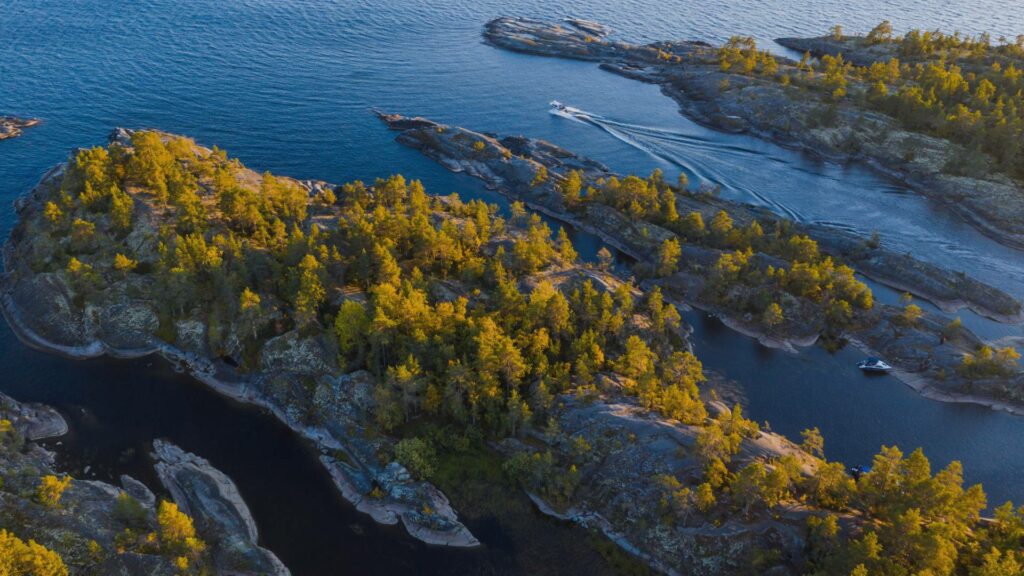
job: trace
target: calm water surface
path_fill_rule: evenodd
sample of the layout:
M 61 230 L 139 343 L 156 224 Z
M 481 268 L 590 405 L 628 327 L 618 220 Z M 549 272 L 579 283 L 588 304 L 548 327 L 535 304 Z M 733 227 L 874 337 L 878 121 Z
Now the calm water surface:
M 987 240 L 937 206 L 868 171 L 822 163 L 744 136 L 722 135 L 688 122 L 658 90 L 602 72 L 590 64 L 508 54 L 480 44 L 481 23 L 500 14 L 578 16 L 605 21 L 626 39 L 699 38 L 718 42 L 738 33 L 755 35 L 764 45 L 777 36 L 819 33 L 838 21 L 849 31 L 865 31 L 886 17 L 900 30 L 923 27 L 1011 36 L 1024 32 L 1024 4 L 991 0 L 958 2 L 858 0 L 723 2 L 689 0 L 560 2 L 557 9 L 537 0 L 365 2 L 157 0 L 134 2 L 84 0 L 76 2 L 0 0 L 0 112 L 42 117 L 47 121 L 21 138 L 0 143 L 0 201 L 6 207 L 73 147 L 102 143 L 113 126 L 152 127 L 191 135 L 201 142 L 220 145 L 256 169 L 339 182 L 401 173 L 424 180 L 428 190 L 504 202 L 468 177 L 451 174 L 404 147 L 367 111 L 372 106 L 484 130 L 538 136 L 608 163 L 614 170 L 646 173 L 656 167 L 721 184 L 725 196 L 761 204 L 798 219 L 881 233 L 885 244 L 973 275 L 1024 296 L 1023 255 Z M 21 398 L 52 403 L 69 416 L 73 434 L 62 444 L 69 464 L 106 477 L 125 471 L 153 481 L 145 450 L 152 438 L 164 436 L 205 457 L 234 478 L 254 511 L 263 541 L 299 574 L 517 572 L 524 548 L 541 545 L 565 528 L 538 519 L 537 541 L 516 540 L 491 524 L 473 527 L 488 546 L 477 552 L 453 552 L 421 546 L 396 529 L 377 527 L 337 498 L 308 448 L 267 416 L 219 398 L 155 360 L 70 362 L 25 349 L 5 327 L 0 330 L 1 389 Z M 851 368 L 859 356 L 850 349 L 831 356 L 818 348 L 794 355 L 769 351 L 700 314 L 691 313 L 697 351 L 706 364 L 742 383 L 754 417 L 791 436 L 815 424 L 826 434 L 829 457 L 864 463 L 883 443 L 925 448 L 936 465 L 962 459 L 970 482 L 983 482 L 993 501 L 1024 498 L 1024 420 L 976 407 L 928 402 L 891 378 L 864 378 Z M 603 116 L 604 126 L 578 124 L 545 113 L 552 98 Z M 965 313 L 965 322 L 990 338 L 1021 334 L 1019 327 L 1001 327 Z M 593 254 L 599 244 L 590 236 L 576 235 L 584 254 Z M 13 209 L 0 209 L 0 234 L 13 226 Z M 583 563 L 580 574 L 597 569 Z

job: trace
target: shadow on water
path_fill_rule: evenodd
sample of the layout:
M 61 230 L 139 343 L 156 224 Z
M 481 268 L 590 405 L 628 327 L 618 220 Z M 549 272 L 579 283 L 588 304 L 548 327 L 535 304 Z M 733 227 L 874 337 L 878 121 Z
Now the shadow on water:
M 274 551 L 296 575 L 361 574 L 504 574 L 537 573 L 610 574 L 608 566 L 573 526 L 543 516 L 526 506 L 512 527 L 498 517 L 468 518 L 469 527 L 485 545 L 471 551 L 428 546 L 409 537 L 401 526 L 379 526 L 340 497 L 327 473 L 318 462 L 315 448 L 264 411 L 221 397 L 190 377 L 175 372 L 169 363 L 157 357 L 130 360 L 100 359 L 81 361 L 61 359 L 14 344 L 11 332 L 5 327 L 1 336 L 3 365 L 9 366 L 13 355 L 26 370 L 2 377 L 1 390 L 21 400 L 41 402 L 55 406 L 67 419 L 72 433 L 46 444 L 58 452 L 58 465 L 80 478 L 117 482 L 120 474 L 132 475 L 160 493 L 150 456 L 152 439 L 165 438 L 205 458 L 234 480 L 258 523 L 261 544 Z M 556 562 L 567 555 L 575 559 L 568 572 Z M 492 486 L 496 498 L 503 487 Z

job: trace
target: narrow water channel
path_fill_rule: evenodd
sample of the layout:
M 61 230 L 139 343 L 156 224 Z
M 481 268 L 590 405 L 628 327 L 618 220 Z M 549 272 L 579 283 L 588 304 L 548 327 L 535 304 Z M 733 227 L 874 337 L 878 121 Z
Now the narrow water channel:
M 779 214 L 800 221 L 826 223 L 868 235 L 878 229 L 886 246 L 945 267 L 965 272 L 1020 297 L 1024 290 L 1024 253 L 995 243 L 942 207 L 864 167 L 825 162 L 746 135 L 722 133 L 705 128 L 680 115 L 674 103 L 651 86 L 620 79 L 633 85 L 634 106 L 613 108 L 618 116 L 601 112 L 604 99 L 579 95 L 588 117 L 581 122 L 551 114 L 548 121 L 570 138 L 559 137 L 555 142 L 574 150 L 584 131 L 606 143 L 585 142 L 594 156 L 616 171 L 645 174 L 658 166 L 671 179 L 684 171 L 695 185 L 705 182 L 720 186 L 723 197 L 767 207 Z M 968 483 L 981 482 L 994 505 L 1009 499 L 1024 501 L 1024 447 L 1014 440 L 1024 434 L 1024 418 L 972 405 L 942 403 L 924 398 L 893 377 L 869 377 L 854 369 L 862 354 L 850 347 L 832 355 L 817 346 L 796 354 L 767 349 L 754 340 L 735 333 L 710 316 L 694 310 L 684 316 L 694 327 L 695 351 L 706 367 L 736 380 L 745 392 L 749 415 L 793 439 L 804 429 L 818 425 L 825 436 L 827 457 L 851 464 L 867 463 L 882 445 L 900 445 L 906 452 L 922 446 L 936 468 L 960 459 Z M 955 314 L 969 328 L 987 340 L 1024 335 L 1024 326 L 996 323 L 964 309 Z M 880 302 L 898 303 L 900 293 L 868 280 Z M 612 142 L 632 148 L 632 153 L 608 153 L 603 149 Z M 918 302 L 932 312 L 939 312 L 932 304 Z M 572 105 L 573 100 L 559 96 L 558 100 Z
M 402 526 L 380 526 L 340 497 L 313 447 L 267 413 L 220 396 L 192 378 L 174 371 L 169 363 L 157 357 L 130 360 L 100 359 L 84 361 L 68 360 L 22 347 L 7 327 L 0 329 L 0 366 L 17 365 L 25 369 L 0 377 L 0 390 L 20 400 L 42 402 L 56 407 L 69 422 L 70 434 L 44 444 L 58 454 L 58 466 L 78 478 L 104 480 L 117 485 L 120 474 L 130 474 L 161 494 L 150 456 L 153 439 L 164 438 L 203 457 L 234 480 L 256 520 L 262 545 L 275 552 L 296 576 L 423 574 L 511 574 L 544 573 L 541 569 L 568 557 L 572 563 L 556 572 L 586 576 L 611 574 L 610 569 L 576 527 L 537 514 L 516 516 L 514 526 L 507 519 L 486 515 L 468 517 L 467 525 L 485 545 L 472 550 L 428 546 L 408 536 Z

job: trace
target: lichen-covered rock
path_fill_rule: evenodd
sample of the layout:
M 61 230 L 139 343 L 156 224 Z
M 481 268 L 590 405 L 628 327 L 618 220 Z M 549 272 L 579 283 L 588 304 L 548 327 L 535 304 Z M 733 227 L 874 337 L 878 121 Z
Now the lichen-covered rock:
M 896 368 L 895 375 L 913 388 L 927 397 L 946 401 L 975 403 L 1024 415 L 1024 373 L 1014 369 L 1009 374 L 974 375 L 963 371 L 964 356 L 976 354 L 986 343 L 964 328 L 953 328 L 944 317 L 926 312 L 922 317 L 911 323 L 906 322 L 903 309 L 891 306 L 879 306 L 877 312 L 882 320 L 852 335 L 850 340 L 868 354 L 883 357 Z
M 357 421 L 362 416 L 370 412 L 374 404 L 372 375 L 368 372 L 362 370 L 336 377 L 323 377 L 317 387 L 313 401 L 323 420 L 329 422 L 348 422 Z
M 121 484 L 126 493 L 140 502 L 144 508 L 150 509 L 154 509 L 156 505 L 156 498 L 152 491 L 143 483 L 127 475 L 122 475 L 120 478 Z
M 25 440 L 34 441 L 59 437 L 67 433 L 68 429 L 68 424 L 58 411 L 51 407 L 42 404 L 32 403 L 21 403 L 6 395 L 0 393 L 0 418 L 9 420 L 14 428 Z
M 84 333 L 81 315 L 73 304 L 74 294 L 61 273 L 43 273 L 26 278 L 10 286 L 4 298 L 16 303 L 16 307 L 8 306 L 9 313 L 16 313 L 20 323 L 47 340 L 63 346 L 76 346 L 86 344 L 90 341 L 89 335 Z
M 262 350 L 260 359 L 262 369 L 266 371 L 280 371 L 311 376 L 335 372 L 335 361 L 328 353 L 320 339 L 315 337 L 303 337 L 296 331 L 292 331 L 267 341 Z
M 106 345 L 119 349 L 151 349 L 154 343 L 153 333 L 159 328 L 159 320 L 156 313 L 149 305 L 142 303 L 127 302 L 115 304 L 100 310 L 99 327 L 98 335 Z
M 207 328 L 205 323 L 197 320 L 180 320 L 175 323 L 176 331 L 176 344 L 179 348 L 193 352 L 200 353 L 207 353 Z

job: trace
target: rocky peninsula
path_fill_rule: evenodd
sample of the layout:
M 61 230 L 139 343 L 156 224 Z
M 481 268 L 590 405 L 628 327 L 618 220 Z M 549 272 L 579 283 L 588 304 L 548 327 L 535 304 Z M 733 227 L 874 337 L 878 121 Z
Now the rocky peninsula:
M 230 479 L 201 459 L 164 443 L 157 443 L 162 459 L 157 468 L 172 481 L 167 483 L 177 509 L 160 504 L 150 488 L 128 476 L 122 476 L 120 487 L 105 482 L 74 479 L 55 470 L 54 455 L 36 442 L 64 435 L 68 426 L 58 412 L 44 405 L 20 403 L 9 397 L 0 395 L 0 473 L 5 480 L 0 491 L 0 527 L 19 539 L 37 543 L 52 555 L 35 550 L 39 571 L 45 562 L 57 574 L 122 574 L 131 576 L 192 574 L 212 569 L 217 573 L 286 576 L 290 573 L 272 553 L 257 546 L 251 516 Z M 193 533 L 202 540 L 186 549 L 171 541 L 169 522 L 188 533 L 194 530 L 190 516 L 201 520 Z M 191 493 L 178 488 L 182 484 L 218 488 Z
M 741 38 L 721 48 L 699 41 L 666 41 L 640 45 L 611 39 L 607 30 L 561 22 L 505 17 L 486 23 L 484 40 L 493 46 L 522 53 L 599 62 L 603 69 L 640 81 L 656 84 L 679 104 L 682 114 L 718 130 L 744 132 L 830 160 L 863 162 L 946 207 L 985 234 L 1006 245 L 1024 248 L 1024 198 L 1020 179 L 999 169 L 989 153 L 977 151 L 933 131 L 911 129 L 908 124 L 865 104 L 873 76 L 867 70 L 854 74 L 840 60 L 832 74 L 810 63 L 769 56 Z M 857 64 L 868 66 L 891 57 L 899 47 L 892 43 L 868 45 L 861 36 L 836 39 L 781 39 L 781 45 L 818 55 L 843 55 Z M 843 86 L 841 92 L 824 89 L 832 83 Z
M 901 370 L 898 376 L 923 394 L 938 399 L 973 402 L 1020 413 L 1024 407 L 1024 376 L 1014 363 L 1008 371 L 981 375 L 964 369 L 964 358 L 977 356 L 987 345 L 960 325 L 937 315 L 911 313 L 900 307 L 877 304 L 857 313 L 836 332 L 827 321 L 830 312 L 817 306 L 812 299 L 781 295 L 782 321 L 767 324 L 762 315 L 736 303 L 744 288 L 729 288 L 730 297 L 724 299 L 708 289 L 720 262 L 733 258 L 731 249 L 684 237 L 685 232 L 630 215 L 602 201 L 568 201 L 563 190 L 571 174 L 579 175 L 583 189 L 590 183 L 627 180 L 625 176 L 613 174 L 605 166 L 547 142 L 516 136 L 503 137 L 435 123 L 426 119 L 378 113 L 390 128 L 400 131 L 398 142 L 417 149 L 453 171 L 464 171 L 511 198 L 577 228 L 593 233 L 638 261 L 634 269 L 647 286 L 659 286 L 670 300 L 712 312 L 734 329 L 757 338 L 767 345 L 788 348 L 812 344 L 822 335 L 853 340 L 868 353 L 883 356 Z M 960 274 L 885 249 L 864 238 L 830 228 L 788 222 L 766 210 L 732 202 L 702 192 L 670 187 L 674 213 L 701 215 L 694 220 L 712 220 L 718 212 L 726 214 L 733 229 L 787 229 L 805 233 L 825 253 L 882 283 L 929 300 L 948 312 L 965 306 L 990 318 L 1015 323 L 1021 322 L 1021 303 L 999 290 Z M 664 242 L 678 239 L 680 246 L 678 270 L 659 275 L 655 272 Z M 749 258 L 760 269 L 794 269 L 777 255 L 753 252 Z M 545 182 L 537 182 L 538 172 L 547 175 Z
M 215 551 L 213 555 L 213 569 L 219 574 L 252 572 L 274 576 L 289 576 L 290 572 L 273 553 L 258 546 L 257 528 L 248 508 L 231 480 L 205 460 L 165 441 L 157 440 L 153 444 L 157 475 L 181 510 L 192 517 L 201 533 L 206 534 Z
M 802 285 L 845 312 L 857 305 L 857 323 L 889 311 L 872 308 L 869 290 L 806 238 L 780 222 L 748 223 L 718 207 L 707 231 L 679 244 L 680 205 L 708 202 L 653 175 L 647 180 L 605 174 L 603 184 L 582 179 L 600 166 L 552 145 L 523 138 L 500 139 L 415 118 L 385 117 L 404 139 L 453 169 L 464 169 L 564 220 L 589 227 L 636 258 L 637 285 L 618 276 L 608 264 L 582 265 L 564 229 L 555 237 L 541 218 L 516 202 L 506 219 L 484 202 L 428 196 L 420 183 L 400 176 L 340 185 L 255 173 L 221 150 L 155 131 L 115 131 L 108 146 L 76 151 L 17 204 L 19 221 L 4 250 L 3 311 L 25 343 L 72 357 L 164 355 L 222 394 L 266 408 L 317 446 L 342 495 L 380 522 L 403 523 L 411 535 L 432 544 L 459 546 L 479 545 L 431 480 L 485 455 L 490 481 L 526 490 L 545 514 L 581 523 L 663 573 L 710 575 L 753 568 L 758 574 L 847 573 L 895 565 L 910 571 L 932 570 L 935 545 L 952 552 L 963 571 L 982 563 L 975 551 L 1009 549 L 1004 534 L 1018 522 L 1015 510 L 990 525 L 978 520 L 986 501 L 980 486 L 964 488 L 957 463 L 933 475 L 923 454 L 885 448 L 857 482 L 840 463 L 824 461 L 824 441 L 816 430 L 806 430 L 799 446 L 744 417 L 740 405 L 726 406 L 720 377 L 704 372 L 674 301 L 686 299 L 723 310 L 801 268 L 828 277 Z M 217 527 L 208 547 L 188 535 L 170 543 L 195 558 L 203 552 L 221 570 L 247 561 L 276 574 L 282 567 L 256 545 L 256 531 L 232 484 L 202 459 L 157 441 L 158 474 L 181 508 L 194 514 L 198 527 Z M 728 315 L 746 326 L 769 324 L 790 340 L 797 325 L 816 338 L 813 318 L 823 304 L 770 291 L 786 308 L 779 323 Z M 702 275 L 691 262 L 718 269 L 720 297 L 700 300 Z M 905 542 L 901 527 L 909 504 L 930 540 Z M 161 503 L 157 521 L 181 528 L 184 514 Z M 156 499 L 136 482 L 125 482 L 140 508 Z M 905 332 L 917 334 L 931 325 L 914 317 Z M 656 225 L 653 209 L 666 210 L 665 226 Z M 580 195 L 587 182 L 601 203 Z
M 34 118 L 27 119 L 11 116 L 0 115 L 0 140 L 3 140 L 20 136 L 25 129 L 38 125 L 42 121 Z
M 331 347 L 322 337 L 311 337 L 298 330 L 284 330 L 265 341 L 258 363 L 246 372 L 238 368 L 245 333 L 253 329 L 237 321 L 228 334 L 228 349 L 220 358 L 210 352 L 208 324 L 188 317 L 164 326 L 155 306 L 154 275 L 137 273 L 120 274 L 113 270 L 97 287 L 91 275 L 87 286 L 76 285 L 74 272 L 53 268 L 62 251 L 49 233 L 40 233 L 48 203 L 59 196 L 67 176 L 67 163 L 51 169 L 31 193 L 15 204 L 21 221 L 4 248 L 5 274 L 0 282 L 3 314 L 21 340 L 31 346 L 78 360 L 106 355 L 127 358 L 158 353 L 227 397 L 265 408 L 320 449 L 324 466 L 330 471 L 341 493 L 362 511 L 385 523 L 403 523 L 412 535 L 428 543 L 455 546 L 475 546 L 479 543 L 459 521 L 444 495 L 428 483 L 415 481 L 400 464 L 386 458 L 394 442 L 385 437 L 367 437 L 362 431 L 371 424 L 367 408 L 372 404 L 373 388 L 367 373 L 341 374 Z M 133 262 L 151 266 L 159 259 L 160 209 L 136 199 L 137 215 L 129 233 L 105 246 L 90 245 L 89 254 L 134 252 Z M 302 204 L 319 192 L 335 188 L 324 182 L 287 181 L 301 193 Z M 111 134 L 111 143 L 130 147 L 133 132 L 119 128 Z M 291 385 L 294 380 L 309 382 L 317 393 L 314 399 Z M 262 175 L 242 168 L 236 178 L 260 183 Z M 211 149 L 196 148 L 196 155 L 212 155 Z M 86 290 L 93 293 L 87 300 L 82 297 Z M 310 409 L 319 415 L 311 419 Z
M 42 404 L 18 402 L 6 395 L 0 393 L 0 413 L 26 441 L 33 442 L 55 438 L 65 435 L 68 430 L 67 422 L 57 411 L 50 407 Z
M 87 288 L 75 283 L 75 271 L 52 267 L 62 241 L 47 231 L 47 207 L 66 187 L 74 162 L 85 162 L 79 151 L 73 160 L 48 172 L 33 192 L 17 203 L 20 222 L 5 250 L 4 313 L 14 329 L 27 344 L 74 358 L 87 358 L 106 354 L 122 358 L 158 353 L 180 364 L 203 382 L 233 398 L 265 407 L 321 448 L 323 465 L 329 470 L 343 496 L 380 523 L 404 523 L 411 535 L 431 544 L 472 547 L 479 543 L 459 522 L 445 495 L 428 483 L 417 480 L 407 468 L 388 455 L 397 453 L 394 439 L 382 434 L 371 418 L 374 410 L 382 410 L 374 376 L 365 370 L 342 372 L 327 340 L 294 329 L 266 339 L 248 370 L 241 367 L 247 352 L 239 346 L 225 359 L 211 356 L 209 326 L 200 320 L 178 320 L 173 326 L 174 338 L 166 338 L 152 300 L 154 279 L 143 273 L 119 274 L 112 268 Z M 248 562 L 271 574 L 283 569 L 272 555 L 256 546 L 255 527 L 231 482 L 202 459 L 159 440 L 154 445 L 158 474 L 183 511 L 191 513 L 217 546 L 212 561 L 221 568 Z M 153 261 L 157 247 L 159 208 L 140 192 L 134 191 L 136 224 L 80 255 L 99 269 L 103 252 L 129 250 L 137 262 Z M 548 283 L 567 293 L 590 281 L 608 294 L 626 286 L 607 273 L 572 266 L 525 280 L 533 286 Z M 626 524 L 603 519 L 596 512 L 586 521 L 632 551 L 673 573 L 678 571 L 666 550 L 630 544 L 634 536 Z M 755 549 L 771 544 L 758 530 L 727 544 L 730 551 Z M 294 182 L 302 191 L 304 202 L 337 187 L 320 182 Z M 136 133 L 119 130 L 112 135 L 113 149 L 132 146 Z M 364 300 L 366 295 L 350 287 L 335 296 L 343 303 Z M 441 298 L 448 300 L 463 289 L 450 281 L 436 287 Z M 239 168 L 234 177 L 240 181 L 258 181 L 270 178 Z M 127 480 L 140 501 L 155 502 L 145 488 Z M 239 316 L 233 338 L 241 340 L 248 328 Z M 707 556 L 725 553 L 717 545 L 701 552 Z M 621 397 L 622 390 L 605 389 L 610 398 Z M 199 157 L 216 153 L 208 149 L 194 148 Z M 649 477 L 644 479 L 644 490 L 653 490 Z M 666 420 L 661 426 L 671 429 L 677 425 Z M 633 405 L 634 418 L 640 418 L 639 407 Z M 315 220 L 328 226 L 326 217 Z M 694 564 L 695 556 L 681 566 Z

